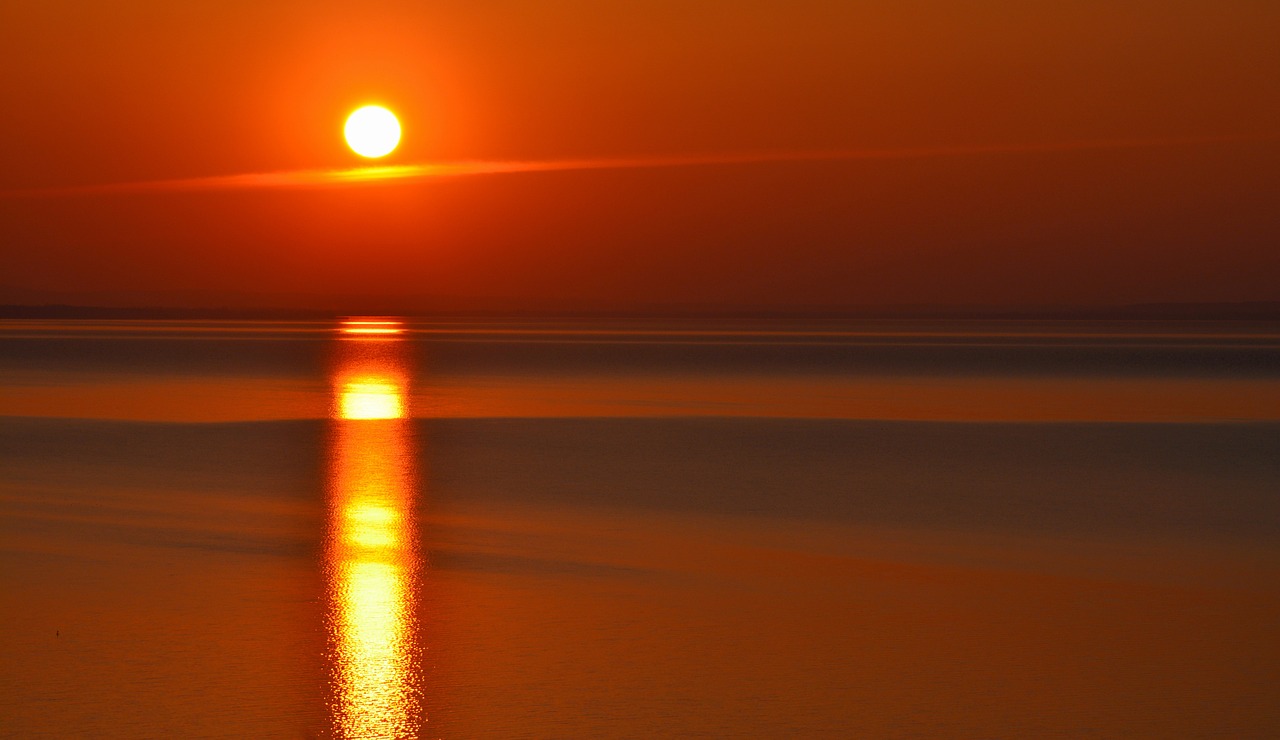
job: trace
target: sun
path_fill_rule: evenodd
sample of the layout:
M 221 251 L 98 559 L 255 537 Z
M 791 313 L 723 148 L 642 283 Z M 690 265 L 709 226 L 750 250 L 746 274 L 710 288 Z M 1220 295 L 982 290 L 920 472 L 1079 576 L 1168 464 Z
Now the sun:
M 346 140 L 351 149 L 360 155 L 369 158 L 377 158 L 385 156 L 395 149 L 401 139 L 401 128 L 396 116 L 388 109 L 375 105 L 369 105 L 360 108 L 351 113 L 345 122 L 344 132 Z

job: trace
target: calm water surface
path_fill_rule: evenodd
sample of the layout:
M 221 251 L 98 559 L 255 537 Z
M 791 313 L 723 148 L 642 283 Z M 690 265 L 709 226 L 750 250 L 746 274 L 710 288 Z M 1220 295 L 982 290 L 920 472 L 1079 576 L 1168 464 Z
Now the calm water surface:
M 12 737 L 294 737 L 983 736 L 1270 736 L 1280 732 L 1280 326 L 1254 323 L 409 321 L 368 318 L 343 323 L 11 321 L 0 326 L 0 734 Z

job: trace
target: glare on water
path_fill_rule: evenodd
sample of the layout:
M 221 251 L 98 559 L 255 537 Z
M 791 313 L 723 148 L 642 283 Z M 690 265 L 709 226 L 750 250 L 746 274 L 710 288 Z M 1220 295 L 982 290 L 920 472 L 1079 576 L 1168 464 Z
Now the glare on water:
M 343 326 L 334 378 L 333 430 L 330 458 L 327 547 L 329 658 L 332 730 L 336 736 L 354 738 L 389 738 L 413 736 L 422 718 L 414 605 L 417 601 L 419 556 L 415 534 L 413 452 L 405 409 L 407 377 L 402 345 L 393 326 L 380 322 L 377 332 L 363 332 L 368 323 Z

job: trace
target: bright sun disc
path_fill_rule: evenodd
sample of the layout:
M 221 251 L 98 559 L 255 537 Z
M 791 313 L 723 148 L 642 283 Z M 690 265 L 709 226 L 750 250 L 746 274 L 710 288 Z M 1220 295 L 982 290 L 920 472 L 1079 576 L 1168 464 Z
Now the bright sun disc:
M 345 138 L 351 149 L 361 156 L 372 158 L 385 156 L 396 148 L 401 136 L 401 130 L 398 120 L 392 112 L 380 106 L 370 105 L 362 107 L 351 113 L 346 122 L 344 129 Z

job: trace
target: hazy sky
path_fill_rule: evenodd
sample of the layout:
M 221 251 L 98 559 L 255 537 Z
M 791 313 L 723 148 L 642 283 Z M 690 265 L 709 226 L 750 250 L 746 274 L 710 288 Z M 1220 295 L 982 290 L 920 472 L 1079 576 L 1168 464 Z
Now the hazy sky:
M 748 152 L 978 148 L 985 154 L 489 175 L 343 187 L 0 197 L 0 302 L 341 307 L 364 295 L 412 307 L 787 307 L 914 303 L 1085 304 L 1160 301 L 1280 300 L 1280 4 L 1271 0 L 1113 0 L 679 1 L 370 2 L 5 0 L 0 6 L 0 191 L 360 165 L 341 140 L 341 121 L 360 103 L 381 102 L 400 114 L 406 137 L 388 164 L 463 160 L 633 158 Z M 1166 146 L 1072 147 L 1073 143 L 1170 141 Z

